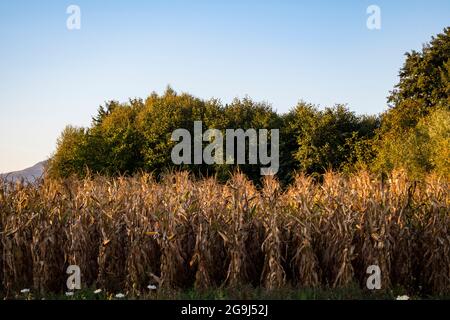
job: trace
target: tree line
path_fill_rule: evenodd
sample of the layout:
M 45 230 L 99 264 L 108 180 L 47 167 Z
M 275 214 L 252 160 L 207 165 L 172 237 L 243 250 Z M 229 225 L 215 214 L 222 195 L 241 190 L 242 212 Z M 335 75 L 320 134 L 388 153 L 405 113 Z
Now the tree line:
M 131 99 L 125 103 L 110 100 L 100 107 L 89 128 L 67 126 L 58 139 L 56 151 L 49 161 L 48 174 L 53 177 L 84 176 L 89 173 L 108 175 L 132 175 L 141 171 L 152 171 L 158 176 L 168 170 L 187 170 L 198 176 L 216 175 L 220 180 L 226 180 L 237 167 L 256 183 L 260 178 L 260 165 L 199 164 L 195 165 L 174 165 L 170 158 L 172 147 L 177 143 L 171 140 L 171 135 L 174 130 L 182 128 L 192 131 L 194 121 L 202 121 L 204 128 L 224 129 L 279 129 L 280 151 L 280 166 L 277 176 L 284 183 L 289 183 L 296 172 L 304 172 L 311 175 L 319 175 L 330 169 L 343 172 L 351 172 L 362 169 L 382 174 L 397 169 L 405 169 L 413 178 L 420 178 L 431 171 L 449 178 L 450 137 L 450 27 L 447 27 L 420 50 L 409 52 L 399 73 L 399 82 L 389 94 L 387 111 L 379 115 L 357 115 L 344 104 L 323 108 L 301 101 L 287 113 L 279 114 L 267 103 L 255 101 L 248 97 L 237 99 L 226 105 L 217 99 L 202 99 L 187 93 L 178 93 L 169 87 L 160 95 L 154 92 L 145 99 Z

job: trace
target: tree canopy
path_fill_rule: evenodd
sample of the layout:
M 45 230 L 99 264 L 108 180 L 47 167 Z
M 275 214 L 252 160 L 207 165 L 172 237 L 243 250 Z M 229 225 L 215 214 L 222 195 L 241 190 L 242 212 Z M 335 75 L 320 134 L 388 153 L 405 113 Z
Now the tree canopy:
M 450 26 L 440 34 L 432 38 L 431 42 L 424 45 L 421 52 L 413 51 L 406 54 L 406 60 L 399 74 L 399 82 L 391 93 L 388 99 L 390 107 L 382 116 L 382 124 L 377 136 L 377 156 L 373 166 L 376 171 L 387 171 L 400 167 L 405 169 L 415 176 L 420 177 L 424 172 L 435 171 L 448 176 L 448 152 L 442 148 L 449 145 L 449 131 L 448 124 L 450 105 Z
M 260 177 L 259 165 L 195 164 L 174 165 L 171 160 L 171 151 L 176 142 L 171 140 L 172 132 L 177 129 L 185 129 L 192 133 L 195 121 L 202 121 L 203 130 L 215 128 L 225 134 L 225 129 L 280 129 L 280 166 L 277 177 L 286 184 L 297 170 L 311 174 L 320 174 L 330 169 L 348 172 L 361 168 L 378 172 L 387 172 L 396 168 L 403 168 L 419 178 L 423 173 L 432 171 L 448 176 L 450 133 L 450 28 L 446 28 L 442 33 L 434 37 L 419 51 L 407 52 L 405 62 L 399 73 L 399 81 L 388 98 L 389 108 L 381 115 L 357 115 L 344 105 L 338 105 L 322 108 L 302 101 L 287 113 L 279 115 L 268 103 L 254 101 L 248 97 L 237 99 L 225 105 L 218 99 L 205 100 L 186 93 L 178 93 L 169 87 L 161 96 L 154 92 L 145 99 L 132 99 L 125 103 L 109 101 L 99 108 L 89 128 L 66 127 L 58 140 L 56 152 L 50 160 L 49 173 L 55 177 L 82 176 L 89 172 L 109 175 L 126 174 L 130 175 L 142 170 L 154 172 L 158 175 L 166 170 L 177 169 L 189 170 L 197 175 L 216 175 L 221 179 L 226 179 L 232 171 L 238 168 L 256 182 Z

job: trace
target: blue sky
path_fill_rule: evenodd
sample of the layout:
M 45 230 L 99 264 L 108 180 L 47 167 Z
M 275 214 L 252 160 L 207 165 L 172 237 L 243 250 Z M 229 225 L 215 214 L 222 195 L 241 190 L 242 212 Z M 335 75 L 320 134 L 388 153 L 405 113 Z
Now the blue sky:
M 392 1 L 370 0 L 323 1 L 213 0 L 108 1 L 104 0 L 40 1 L 0 1 L 0 173 L 22 169 L 49 157 L 54 150 L 57 137 L 66 125 L 88 126 L 99 105 L 110 99 L 125 101 L 130 97 L 145 97 L 152 91 L 162 92 L 169 83 L 176 91 L 186 91 L 203 98 L 217 97 L 225 103 L 237 97 L 248 95 L 258 101 L 268 101 L 279 113 L 288 111 L 301 99 L 324 107 L 343 102 L 357 113 L 377 114 L 386 109 L 386 97 L 397 81 L 397 75 L 407 51 L 418 49 L 434 35 L 450 24 L 450 0 L 400 0 Z M 73 3 L 81 8 L 81 29 L 69 31 L 66 27 L 67 7 Z M 370 30 L 366 28 L 367 8 L 371 3 L 381 7 L 381 30 Z

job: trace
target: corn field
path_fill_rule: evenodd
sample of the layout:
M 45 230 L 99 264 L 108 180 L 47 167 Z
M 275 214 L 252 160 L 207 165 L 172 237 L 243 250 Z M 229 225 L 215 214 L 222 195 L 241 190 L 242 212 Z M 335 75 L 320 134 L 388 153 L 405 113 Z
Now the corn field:
M 237 173 L 224 185 L 211 178 L 196 181 L 186 173 L 171 173 L 158 182 L 150 175 L 117 178 L 91 177 L 80 180 L 43 180 L 36 184 L 0 182 L 0 294 L 5 297 L 12 296 L 23 288 L 31 288 L 37 292 L 65 292 L 67 275 L 66 270 L 70 264 L 81 267 L 82 286 L 102 288 L 110 292 L 141 293 L 150 283 L 165 288 L 190 288 L 203 289 L 247 285 L 260 286 L 270 290 L 287 286 L 311 288 L 319 287 L 336 288 L 356 283 L 362 288 L 366 288 L 367 266 L 377 265 L 381 268 L 382 289 L 387 290 L 399 286 L 413 292 L 439 295 L 450 293 L 450 237 L 449 182 L 432 175 L 420 182 L 409 181 L 405 173 L 396 172 L 383 182 L 363 171 L 348 177 L 329 171 L 320 183 L 302 175 L 297 176 L 294 183 L 282 189 L 275 178 L 266 178 L 261 188 L 257 188 L 242 174 Z

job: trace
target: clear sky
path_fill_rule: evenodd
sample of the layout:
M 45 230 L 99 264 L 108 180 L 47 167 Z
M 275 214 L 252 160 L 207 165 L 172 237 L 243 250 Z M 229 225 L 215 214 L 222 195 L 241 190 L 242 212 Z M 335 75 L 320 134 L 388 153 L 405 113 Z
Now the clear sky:
M 225 103 L 236 97 L 248 95 L 258 101 L 268 101 L 279 112 L 286 112 L 301 99 L 324 107 L 346 102 L 350 109 L 358 113 L 376 114 L 386 109 L 386 97 L 394 85 L 406 51 L 417 49 L 450 24 L 450 0 L 345 0 L 341 1 L 235 0 L 158 0 L 139 1 L 63 0 L 0 1 L 0 172 L 23 169 L 49 157 L 54 150 L 57 137 L 66 125 L 88 126 L 99 105 L 108 100 L 126 101 L 130 97 L 146 97 L 152 90 L 161 93 L 169 83 L 176 91 L 186 91 L 202 98 L 218 97 Z M 81 8 L 81 30 L 70 30 L 66 28 L 67 8 L 72 3 Z M 373 3 L 381 8 L 381 30 L 368 30 L 366 8 Z

